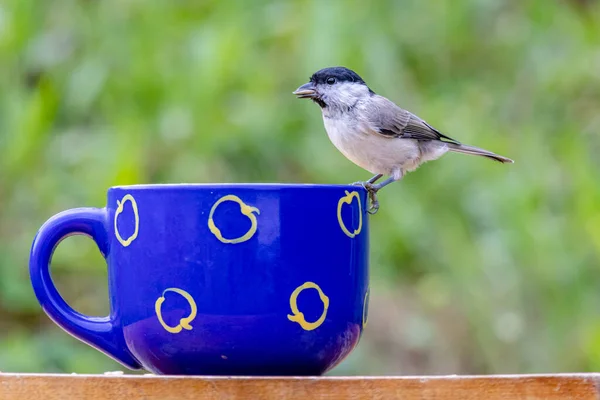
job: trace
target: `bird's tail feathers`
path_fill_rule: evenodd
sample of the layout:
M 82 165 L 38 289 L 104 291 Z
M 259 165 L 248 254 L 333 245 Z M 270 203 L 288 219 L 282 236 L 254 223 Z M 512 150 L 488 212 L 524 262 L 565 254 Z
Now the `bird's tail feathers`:
M 452 143 L 447 143 L 449 150 L 455 152 L 486 157 L 502 163 L 515 163 L 512 159 L 505 157 L 483 149 L 472 146 L 462 144 Z

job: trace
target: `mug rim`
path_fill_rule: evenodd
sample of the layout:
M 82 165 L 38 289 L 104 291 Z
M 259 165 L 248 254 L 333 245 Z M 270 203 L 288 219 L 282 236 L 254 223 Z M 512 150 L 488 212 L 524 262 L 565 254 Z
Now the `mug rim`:
M 123 185 L 117 185 L 109 187 L 109 190 L 154 190 L 177 189 L 191 190 L 198 189 L 288 189 L 336 189 L 361 190 L 366 192 L 365 188 L 359 185 L 345 184 L 329 184 L 307 183 L 250 183 L 237 182 L 227 183 L 220 183 L 216 182 L 214 183 L 154 183 Z

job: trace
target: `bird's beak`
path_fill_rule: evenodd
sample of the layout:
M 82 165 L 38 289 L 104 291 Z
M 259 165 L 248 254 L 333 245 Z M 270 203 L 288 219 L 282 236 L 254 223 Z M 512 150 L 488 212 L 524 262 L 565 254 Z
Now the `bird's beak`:
M 312 81 L 301 86 L 293 92 L 293 94 L 298 96 L 298 98 L 312 98 L 316 97 L 317 93 L 314 84 L 313 85 Z

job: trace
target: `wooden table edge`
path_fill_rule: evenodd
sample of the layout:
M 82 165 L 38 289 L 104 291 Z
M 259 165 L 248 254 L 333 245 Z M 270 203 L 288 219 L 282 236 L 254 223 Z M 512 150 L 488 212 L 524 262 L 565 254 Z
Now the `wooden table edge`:
M 600 373 L 578 373 L 507 375 L 444 375 L 422 376 L 336 376 L 314 377 L 242 376 L 165 376 L 152 375 L 12 373 L 0 373 L 0 399 L 5 400 L 47 400 L 70 398 L 104 400 L 124 398 L 128 400 L 147 399 L 248 399 L 376 399 L 401 398 L 406 400 L 419 399 L 570 399 L 600 399 Z
M 0 372 L 0 379 L 5 378 L 41 377 L 56 378 L 91 378 L 114 379 L 160 379 L 211 380 L 288 380 L 292 381 L 299 380 L 315 380 L 332 381 L 341 380 L 345 381 L 382 380 L 407 380 L 411 381 L 422 380 L 450 380 L 459 379 L 463 380 L 482 379 L 488 380 L 489 379 L 548 379 L 569 378 L 578 379 L 600 379 L 600 372 L 547 373 L 517 374 L 464 375 L 451 374 L 443 375 L 402 375 L 328 376 L 248 376 L 243 375 L 237 376 L 211 375 L 167 375 L 143 374 L 128 374 L 118 371 L 101 374 L 70 373 L 32 373 Z

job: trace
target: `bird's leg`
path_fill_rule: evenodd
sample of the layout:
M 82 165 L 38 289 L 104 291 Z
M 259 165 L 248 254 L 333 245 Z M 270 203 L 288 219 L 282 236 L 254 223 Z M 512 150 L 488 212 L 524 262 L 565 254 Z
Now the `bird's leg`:
M 383 174 L 377 174 L 375 175 L 367 181 L 368 183 L 373 184 L 383 176 Z
M 378 180 L 384 175 L 382 174 L 377 174 L 375 175 L 365 182 L 360 181 L 352 183 L 352 185 L 357 185 L 364 186 L 365 183 L 372 184 L 376 182 Z
M 369 197 L 371 205 L 370 206 L 367 210 L 369 214 L 373 215 L 378 212 L 379 206 L 379 202 L 376 194 L 376 190 L 372 189 L 366 188 L 369 194 Z
M 398 180 L 400 178 L 398 178 L 391 177 L 380 183 L 372 185 L 372 186 L 375 191 L 376 192 L 383 188 L 384 187 Z
M 400 178 L 390 177 L 384 181 L 377 184 L 369 184 L 369 187 L 367 189 L 369 192 L 369 197 L 371 201 L 371 207 L 367 210 L 371 215 L 375 214 L 379 208 L 379 203 L 377 197 L 377 192 L 386 186 L 398 180 Z
M 377 175 L 367 182 L 361 183 L 363 187 L 367 190 L 369 194 L 369 198 L 371 202 L 371 205 L 367 211 L 372 215 L 378 211 L 379 207 L 379 203 L 377 197 L 377 192 L 386 186 L 400 179 L 402 175 L 395 177 L 393 176 L 378 184 L 372 183 L 381 177 Z
M 371 204 L 368 210 L 369 214 L 374 214 L 378 211 L 379 207 L 379 203 L 377 198 L 376 193 L 379 189 L 374 183 L 381 178 L 384 174 L 376 174 L 368 180 L 364 182 L 354 182 L 353 185 L 358 185 L 362 186 L 368 191 Z

